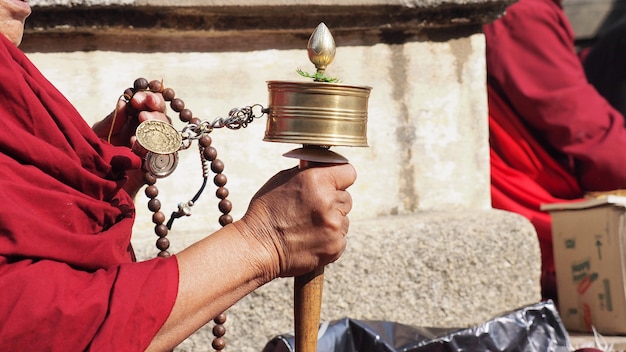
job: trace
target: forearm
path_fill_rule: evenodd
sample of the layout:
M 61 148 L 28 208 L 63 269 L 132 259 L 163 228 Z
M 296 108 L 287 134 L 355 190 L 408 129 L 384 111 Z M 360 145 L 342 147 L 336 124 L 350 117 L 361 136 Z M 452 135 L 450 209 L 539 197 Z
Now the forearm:
M 251 244 L 237 229 L 236 225 L 231 224 L 180 252 L 177 256 L 180 274 L 178 295 L 170 315 L 149 346 L 148 351 L 170 350 L 199 328 L 224 311 L 246 295 L 272 279 L 263 268 L 261 263 L 268 258 L 259 258 L 265 251 L 254 248 Z

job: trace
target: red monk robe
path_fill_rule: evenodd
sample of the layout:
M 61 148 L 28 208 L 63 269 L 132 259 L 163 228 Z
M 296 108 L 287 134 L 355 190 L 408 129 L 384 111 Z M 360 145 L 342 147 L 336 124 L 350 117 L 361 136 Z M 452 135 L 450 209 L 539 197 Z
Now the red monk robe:
M 143 351 L 166 320 L 176 298 L 178 286 L 178 265 L 175 257 L 133 264 L 130 240 L 135 212 L 131 197 L 121 188 L 125 181 L 125 170 L 140 167 L 140 160 L 125 147 L 114 147 L 100 140 L 66 99 L 41 74 L 16 46 L 0 35 L 0 167 L 0 349 L 4 351 Z
M 578 199 L 587 191 L 603 191 L 626 188 L 626 130 L 623 116 L 611 107 L 587 81 L 580 61 L 575 52 L 573 31 L 558 0 L 521 0 L 508 8 L 504 16 L 485 27 L 489 98 L 492 202 L 494 207 L 515 212 L 527 217 L 537 228 L 543 259 L 542 285 L 544 298 L 556 299 L 550 221 L 548 213 L 540 211 L 540 204 Z

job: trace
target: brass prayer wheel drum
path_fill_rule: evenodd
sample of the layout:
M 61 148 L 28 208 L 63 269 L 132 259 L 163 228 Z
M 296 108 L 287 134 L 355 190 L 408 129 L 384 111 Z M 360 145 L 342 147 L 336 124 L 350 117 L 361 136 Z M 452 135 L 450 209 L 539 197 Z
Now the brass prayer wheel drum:
M 367 137 L 368 99 L 372 87 L 356 86 L 323 82 L 268 81 L 269 98 L 268 115 L 264 141 L 292 143 L 321 146 L 344 146 L 367 147 Z

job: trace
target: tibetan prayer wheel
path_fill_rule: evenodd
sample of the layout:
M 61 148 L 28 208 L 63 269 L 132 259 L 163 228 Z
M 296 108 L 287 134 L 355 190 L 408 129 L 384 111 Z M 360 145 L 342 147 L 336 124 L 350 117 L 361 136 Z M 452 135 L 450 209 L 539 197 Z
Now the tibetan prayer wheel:
M 320 23 L 309 39 L 307 50 L 310 59 L 317 69 L 313 82 L 277 81 L 268 81 L 269 101 L 264 141 L 302 144 L 308 147 L 313 146 L 327 148 L 335 146 L 367 147 L 367 129 L 368 103 L 371 87 L 348 85 L 325 81 L 324 73 L 327 67 L 334 59 L 336 49 L 334 39 L 324 23 Z
M 311 36 L 307 47 L 309 58 L 317 70 L 316 74 L 307 76 L 314 78 L 314 82 L 272 81 L 267 82 L 269 93 L 268 115 L 264 140 L 272 142 L 295 143 L 304 145 L 283 155 L 285 156 L 300 159 L 300 168 L 314 167 L 320 163 L 347 163 L 348 159 L 328 149 L 333 146 L 346 146 L 363 147 L 367 146 L 367 133 L 368 99 L 372 87 L 348 85 L 331 82 L 324 74 L 327 65 L 333 61 L 336 49 L 334 39 L 325 25 L 321 22 Z M 324 267 L 295 278 L 294 287 L 294 316 L 295 346 L 296 352 L 316 352 L 321 309 Z

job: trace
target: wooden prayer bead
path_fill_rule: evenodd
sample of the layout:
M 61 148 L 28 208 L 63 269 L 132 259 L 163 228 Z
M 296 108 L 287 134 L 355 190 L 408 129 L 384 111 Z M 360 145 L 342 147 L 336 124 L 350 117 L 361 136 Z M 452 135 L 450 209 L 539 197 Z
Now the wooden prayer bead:
M 208 147 L 204 149 L 203 154 L 203 155 L 207 160 L 212 161 L 216 159 L 217 157 L 217 150 L 213 147 Z
M 213 319 L 215 324 L 224 324 L 226 322 L 227 318 L 227 316 L 223 313 L 221 313 Z
M 207 134 L 205 134 L 201 136 L 198 141 L 199 145 L 205 148 L 206 148 L 210 147 L 212 143 L 212 138 Z
M 150 82 L 148 87 L 151 92 L 161 92 L 162 90 L 162 85 L 161 81 L 155 80 L 154 80 Z
M 227 179 L 225 175 L 221 174 L 217 174 L 214 178 L 214 183 L 216 186 L 221 187 L 225 186 L 227 182 Z
M 179 98 L 175 98 L 171 101 L 170 105 L 173 110 L 177 112 L 181 112 L 184 108 L 185 106 L 184 102 L 180 99 Z
M 219 187 L 216 191 L 216 197 L 220 199 L 224 199 L 228 197 L 229 193 L 228 189 L 224 187 Z
M 168 234 L 169 230 L 166 225 L 162 224 L 159 224 L 155 226 L 155 233 L 160 237 L 164 237 Z
M 219 221 L 219 222 L 221 226 L 225 226 L 233 222 L 233 219 L 231 215 L 227 214 L 220 216 Z
M 212 346 L 214 349 L 219 351 L 224 349 L 226 344 L 226 343 L 223 337 L 218 337 L 214 339 L 212 343 Z
M 158 225 L 162 224 L 165 222 L 166 218 L 164 213 L 160 211 L 154 212 L 152 219 L 153 223 L 157 224 Z
M 161 204 L 159 200 L 155 198 L 152 198 L 148 203 L 148 207 L 150 211 L 155 212 L 160 210 L 161 208 Z
M 155 184 L 157 179 L 156 178 L 154 175 L 149 172 L 146 172 L 144 175 L 144 182 L 149 185 L 153 185 Z
M 190 122 L 193 116 L 191 110 L 184 108 L 179 114 L 179 119 L 183 122 Z
M 216 159 L 211 162 L 211 170 L 216 173 L 222 173 L 224 170 L 224 164 L 220 159 Z
M 218 209 L 224 214 L 228 214 L 232 209 L 232 204 L 228 199 L 224 199 L 220 201 L 218 205 Z
M 162 93 L 163 96 L 166 101 L 171 101 L 173 100 L 175 96 L 175 92 L 173 89 L 169 88 L 165 88 Z
M 226 331 L 225 327 L 221 324 L 217 324 L 219 325 L 215 325 L 212 330 L 214 336 L 219 337 L 221 337 L 225 335 Z
M 165 237 L 160 237 L 162 238 L 157 239 L 156 243 L 156 247 L 161 250 L 163 251 L 167 250 L 170 246 L 170 244 L 169 240 Z
M 149 198 L 155 198 L 157 197 L 159 192 L 157 187 L 153 185 L 149 185 L 151 186 L 146 187 L 145 191 L 145 195 Z
M 135 80 L 133 85 L 136 92 L 138 90 L 146 90 L 149 84 L 148 80 L 144 78 L 139 78 Z
M 130 100 L 134 94 L 134 90 L 131 88 L 127 88 L 124 92 L 123 94 L 125 99 Z

